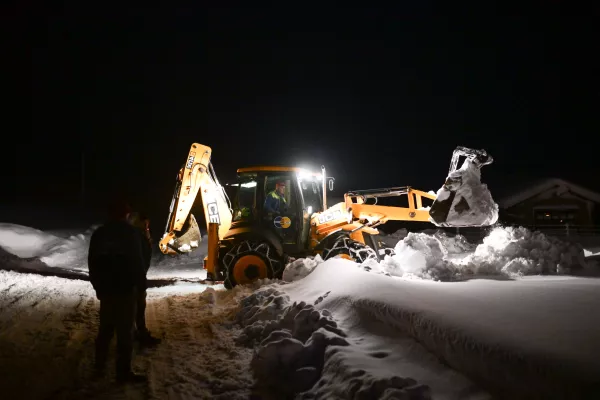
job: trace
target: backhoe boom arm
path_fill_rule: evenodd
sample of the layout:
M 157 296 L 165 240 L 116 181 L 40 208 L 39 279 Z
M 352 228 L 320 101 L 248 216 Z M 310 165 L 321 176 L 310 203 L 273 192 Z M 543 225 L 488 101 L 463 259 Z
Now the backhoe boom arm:
M 208 233 L 210 223 L 215 223 L 219 225 L 218 234 L 219 240 L 225 235 L 231 226 L 232 215 L 227 196 L 223 188 L 219 183 L 210 161 L 212 152 L 210 147 L 195 143 L 191 147 L 184 165 L 178 173 L 177 180 L 164 235 L 159 244 L 160 250 L 166 254 L 174 254 L 188 252 L 197 247 L 201 237 L 198 226 L 191 210 L 199 192 L 201 196 L 205 219 Z M 181 233 L 187 221 L 188 225 L 186 232 Z

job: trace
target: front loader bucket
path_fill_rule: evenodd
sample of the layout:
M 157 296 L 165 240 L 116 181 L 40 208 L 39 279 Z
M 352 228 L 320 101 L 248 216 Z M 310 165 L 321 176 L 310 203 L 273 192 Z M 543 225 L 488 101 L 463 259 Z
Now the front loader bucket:
M 179 253 L 185 253 L 193 251 L 194 249 L 198 247 L 201 240 L 201 233 L 199 227 L 195 218 L 193 214 L 190 214 L 188 220 L 186 224 L 188 228 L 185 228 L 185 224 L 181 235 L 175 236 L 172 241 L 169 242 L 169 247 Z
M 446 221 L 456 194 L 456 191 L 449 191 L 445 199 L 440 199 L 441 195 L 435 200 L 431 207 L 429 211 L 430 221 L 439 226 L 445 226 Z
M 484 165 L 490 164 L 493 159 L 482 150 L 474 150 L 458 146 L 454 153 L 449 174 L 443 186 L 438 190 L 436 199 L 429 210 L 430 222 L 438 226 L 454 227 L 485 226 L 493 225 L 498 220 L 498 206 L 494 201 L 486 185 L 481 183 L 480 176 L 480 168 Z M 467 157 L 461 167 L 457 169 L 458 159 L 461 156 Z

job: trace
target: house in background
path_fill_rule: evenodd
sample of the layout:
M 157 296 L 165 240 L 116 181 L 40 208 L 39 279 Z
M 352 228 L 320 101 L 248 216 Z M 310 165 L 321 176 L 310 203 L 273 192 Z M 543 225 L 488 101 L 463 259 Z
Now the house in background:
M 529 226 L 534 226 L 540 228 L 559 225 L 578 226 L 588 226 L 597 224 L 600 208 L 600 194 L 562 179 L 553 178 L 542 181 L 512 195 L 498 201 L 500 209 L 500 219 L 502 223 Z

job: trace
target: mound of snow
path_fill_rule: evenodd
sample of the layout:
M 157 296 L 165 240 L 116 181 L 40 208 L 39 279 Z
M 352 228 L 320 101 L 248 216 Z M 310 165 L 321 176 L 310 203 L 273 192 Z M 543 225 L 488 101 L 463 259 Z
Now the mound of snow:
M 322 366 L 320 378 L 311 388 L 295 398 L 383 398 L 395 388 L 394 398 L 495 399 L 477 392 L 477 387 L 465 375 L 470 376 L 503 398 L 596 398 L 578 396 L 591 389 L 598 393 L 598 324 L 594 309 L 584 306 L 598 302 L 598 280 L 569 277 L 525 277 L 513 281 L 479 280 L 454 283 L 392 279 L 361 271 L 353 261 L 332 258 L 321 264 L 302 280 L 280 286 L 263 288 L 264 294 L 246 307 L 248 321 L 257 328 L 245 337 L 259 343 L 257 353 L 270 342 L 276 355 L 264 353 L 256 358 L 254 366 L 265 380 L 270 372 L 287 381 L 271 383 L 278 388 L 293 381 L 299 368 Z M 344 344 L 329 345 L 324 351 L 322 364 L 315 359 L 303 364 L 309 341 L 303 341 L 318 323 L 326 325 L 327 336 L 344 339 Z M 307 320 L 299 318 L 300 311 L 291 311 L 286 304 L 291 303 L 306 312 Z M 313 328 L 294 333 L 310 320 Z M 281 322 L 286 311 L 295 321 Z M 272 333 L 286 329 L 291 337 L 284 333 Z M 331 325 L 322 319 L 330 320 L 337 325 Z
M 330 312 L 325 309 L 319 311 L 315 307 L 329 295 L 329 291 L 320 296 L 311 304 L 301 301 L 290 304 L 290 298 L 273 285 L 260 290 L 243 300 L 242 309 L 237 316 L 238 322 L 245 328 L 238 339 L 238 343 L 250 347 L 256 346 L 251 366 L 258 390 L 282 398 L 289 398 L 293 395 L 303 393 L 300 398 L 313 398 L 330 387 L 335 390 L 345 386 L 344 398 L 351 399 L 374 398 L 390 399 L 395 398 L 429 399 L 427 388 L 416 390 L 414 380 L 395 376 L 388 379 L 376 379 L 364 371 L 347 371 L 348 376 L 340 372 L 340 366 L 343 362 L 337 354 L 339 348 L 349 346 L 345 333 L 339 329 Z M 354 378 L 349 387 L 347 381 L 350 376 Z M 420 393 L 424 396 L 415 396 Z
M 93 226 L 85 232 L 71 236 L 65 239 L 62 239 L 49 248 L 44 254 L 40 256 L 40 260 L 49 266 L 73 269 L 77 270 L 88 271 L 87 259 L 89 250 L 89 242 L 93 233 L 99 226 Z
M 499 207 L 494 201 L 486 185 L 481 183 L 481 172 L 479 168 L 469 160 L 465 160 L 461 168 L 449 174 L 444 185 L 437 191 L 437 201 L 443 201 L 450 197 L 452 192 L 456 193 L 445 222 L 449 226 L 486 226 L 495 224 L 498 219 Z
M 434 236 L 421 233 L 411 233 L 410 232 L 405 239 L 399 242 L 396 246 L 394 255 L 386 257 L 382 263 L 383 268 L 392 276 L 407 277 L 417 277 L 425 279 L 438 280 L 450 280 L 455 273 L 454 269 L 447 258 L 447 251 L 440 240 Z
M 484 275 L 511 277 L 541 274 L 568 274 L 585 267 L 586 263 L 582 247 L 539 232 L 532 232 L 522 227 L 498 227 L 493 229 L 475 249 L 461 236 L 450 237 L 440 232 L 431 235 L 424 233 L 409 233 L 407 237 L 396 245 L 394 255 L 386 257 L 381 263 L 382 268 L 392 276 L 449 281 Z
M 462 235 L 457 234 L 452 236 L 441 230 L 438 230 L 432 234 L 440 241 L 442 245 L 445 249 L 448 255 L 460 255 L 464 256 L 465 254 L 470 253 L 474 251 L 477 245 L 471 243 Z
M 0 226 L 0 247 L 12 254 L 22 258 L 30 258 L 37 257 L 45 264 L 51 267 L 57 267 L 87 271 L 87 257 L 90 237 L 97 226 L 93 226 L 85 232 L 65 238 L 58 237 L 33 228 L 14 224 L 2 223 Z
M 315 257 L 309 257 L 305 258 L 297 259 L 292 262 L 287 264 L 283 272 L 282 280 L 288 282 L 292 282 L 296 280 L 301 279 L 311 273 L 314 268 L 318 265 L 324 261 L 318 253 Z
M 0 223 L 0 247 L 12 254 L 22 258 L 29 258 L 38 256 L 45 253 L 53 246 L 62 240 L 58 237 L 30 227 L 9 223 Z
M 567 274 L 577 269 L 585 267 L 585 258 L 583 249 L 580 245 L 564 241 L 552 236 L 548 236 L 538 231 L 533 232 L 523 227 L 499 227 L 492 230 L 489 235 L 485 237 L 482 244 L 478 246 L 473 254 L 465 261 L 478 273 L 499 273 L 514 276 L 538 274 Z

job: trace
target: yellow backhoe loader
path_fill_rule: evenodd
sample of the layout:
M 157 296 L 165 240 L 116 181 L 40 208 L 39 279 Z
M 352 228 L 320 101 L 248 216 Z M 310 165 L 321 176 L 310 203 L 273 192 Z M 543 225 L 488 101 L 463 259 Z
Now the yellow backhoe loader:
M 175 255 L 192 251 L 197 247 L 201 239 L 201 233 L 191 209 L 200 193 L 208 234 L 208 255 L 203 259 L 208 281 L 223 281 L 227 288 L 259 279 L 280 277 L 289 258 L 320 254 L 323 259 L 339 256 L 362 262 L 370 258 L 380 259 L 394 250 L 381 248 L 375 237 L 379 232 L 376 227 L 391 220 L 430 222 L 438 226 L 465 226 L 455 222 L 451 224 L 445 219 L 454 206 L 469 207 L 462 197 L 458 202 L 454 195 L 462 183 L 459 179 L 450 179 L 458 167 L 459 159 L 463 157 L 478 168 L 494 160 L 485 151 L 458 147 L 454 150 L 443 200 L 434 194 L 414 189 L 408 186 L 380 189 L 351 191 L 344 195 L 344 201 L 327 207 L 327 189 L 333 190 L 333 178 L 326 175 L 325 166 L 318 172 L 292 167 L 254 167 L 237 169 L 236 195 L 231 203 L 224 188 L 219 182 L 211 164 L 212 148 L 201 144 L 193 143 L 183 166 L 178 173 L 164 236 L 159 243 L 160 250 L 165 254 Z M 396 207 L 376 204 L 379 197 L 408 196 L 408 207 Z M 275 186 L 279 187 L 282 207 L 278 213 L 264 207 L 268 196 L 272 196 Z

